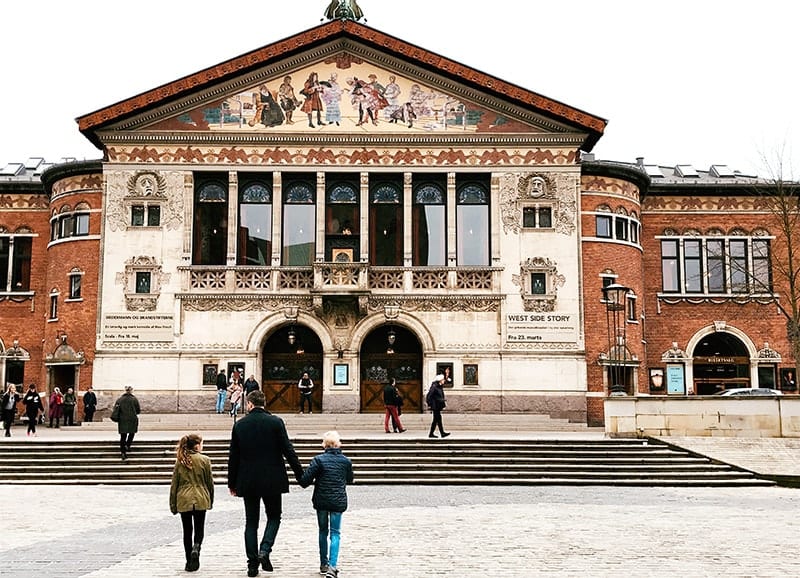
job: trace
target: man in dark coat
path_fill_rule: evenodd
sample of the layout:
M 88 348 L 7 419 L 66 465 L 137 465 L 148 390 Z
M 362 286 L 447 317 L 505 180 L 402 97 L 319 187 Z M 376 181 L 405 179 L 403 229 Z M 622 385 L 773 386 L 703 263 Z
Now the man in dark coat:
M 118 423 L 118 432 L 120 435 L 120 446 L 121 456 L 123 460 L 127 460 L 127 455 L 131 450 L 132 443 L 135 435 L 138 431 L 138 416 L 140 412 L 140 406 L 138 400 L 132 393 L 133 386 L 126 386 L 124 394 L 117 399 L 112 414 L 112 420 Z
M 246 400 L 248 414 L 234 425 L 231 436 L 228 465 L 228 486 L 231 496 L 243 497 L 245 509 L 245 546 L 249 577 L 258 576 L 260 565 L 266 572 L 273 569 L 269 556 L 272 550 L 280 524 L 282 509 L 282 495 L 290 490 L 284 459 L 288 462 L 298 481 L 303 473 L 303 468 L 289 439 L 283 420 L 264 410 L 265 398 L 262 391 L 258 390 L 248 394 Z M 259 547 L 257 537 L 262 501 L 267 515 L 267 523 Z
M 437 374 L 426 396 L 426 402 L 433 413 L 433 417 L 428 438 L 436 438 L 435 431 L 437 427 L 442 438 L 448 437 L 450 433 L 444 431 L 442 420 L 442 411 L 446 405 L 443 386 L 446 378 L 443 374 Z
M 92 385 L 89 385 L 88 388 L 83 397 L 84 409 L 84 421 L 88 422 L 92 422 L 94 414 L 96 410 L 97 402 L 97 398 Z

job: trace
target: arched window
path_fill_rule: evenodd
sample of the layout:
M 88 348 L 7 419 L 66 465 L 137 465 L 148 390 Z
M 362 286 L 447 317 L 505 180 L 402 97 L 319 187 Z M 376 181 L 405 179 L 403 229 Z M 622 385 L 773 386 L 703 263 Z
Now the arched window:
M 444 186 L 436 182 L 424 182 L 415 188 L 412 220 L 413 232 L 413 252 L 412 263 L 416 266 L 446 266 L 446 196 Z
M 314 181 L 310 178 L 300 178 L 285 181 L 283 192 L 283 236 L 282 265 L 287 266 L 311 266 L 314 260 L 315 246 L 315 192 Z
M 489 195 L 487 190 L 482 184 L 470 183 L 461 187 L 457 192 L 457 265 L 462 266 L 484 266 L 489 265 L 489 248 L 490 242 L 489 219 Z
M 272 188 L 271 184 L 262 180 L 243 181 L 240 191 L 237 264 L 244 265 L 265 266 L 271 264 L 272 242 Z

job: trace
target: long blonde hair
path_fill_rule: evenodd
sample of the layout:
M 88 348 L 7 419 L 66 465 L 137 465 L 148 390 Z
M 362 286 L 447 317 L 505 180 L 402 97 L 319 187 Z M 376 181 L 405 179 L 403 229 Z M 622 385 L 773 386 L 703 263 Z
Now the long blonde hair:
M 191 454 L 196 453 L 202 441 L 202 437 L 198 434 L 192 433 L 183 436 L 179 441 L 176 448 L 176 456 L 177 462 L 182 464 L 191 470 L 192 467 Z

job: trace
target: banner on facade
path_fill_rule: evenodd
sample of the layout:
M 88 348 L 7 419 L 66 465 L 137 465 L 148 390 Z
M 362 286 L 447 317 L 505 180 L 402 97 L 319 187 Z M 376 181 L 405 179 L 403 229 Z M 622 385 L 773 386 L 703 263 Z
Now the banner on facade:
M 174 315 L 167 313 L 154 313 L 125 312 L 121 313 L 111 313 L 103 315 L 101 329 L 103 342 L 136 342 L 140 341 L 151 342 L 173 342 Z
M 577 315 L 561 313 L 541 313 L 525 312 L 506 315 L 507 342 L 575 342 L 577 338 Z

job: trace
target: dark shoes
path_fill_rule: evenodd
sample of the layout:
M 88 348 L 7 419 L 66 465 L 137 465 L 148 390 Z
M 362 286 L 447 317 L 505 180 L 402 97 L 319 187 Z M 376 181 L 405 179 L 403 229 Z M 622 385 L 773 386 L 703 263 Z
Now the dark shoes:
M 259 575 L 259 569 L 256 565 L 256 567 L 248 567 L 248 569 L 247 576 L 251 578 Z
M 445 432 L 441 433 L 441 438 L 445 438 L 451 435 L 449 432 Z
M 338 569 L 330 565 L 325 575 L 326 578 L 338 578 Z
M 190 556 L 189 562 L 187 564 L 187 571 L 192 572 L 197 571 L 200 565 L 199 562 L 200 544 L 194 544 L 191 551 Z
M 399 430 L 399 433 L 405 433 L 403 432 L 408 431 L 404 428 L 403 428 Z
M 427 437 L 432 438 L 436 438 L 438 437 L 434 434 L 432 433 Z
M 124 452 L 122 452 L 121 455 L 121 459 L 124 461 L 128 460 L 127 459 L 127 454 Z
M 259 562 L 263 570 L 267 572 L 273 572 L 273 567 L 269 558 L 269 554 L 261 553 L 259 556 Z

